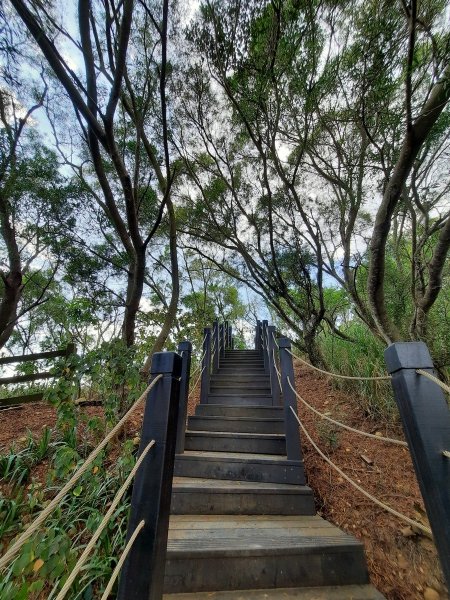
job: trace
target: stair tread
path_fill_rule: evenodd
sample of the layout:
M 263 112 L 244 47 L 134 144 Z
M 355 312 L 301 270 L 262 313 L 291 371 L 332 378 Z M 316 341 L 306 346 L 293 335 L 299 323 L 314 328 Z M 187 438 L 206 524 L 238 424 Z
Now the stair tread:
M 211 555 L 232 556 L 240 555 L 251 556 L 273 555 L 275 553 L 324 553 L 328 548 L 332 552 L 350 550 L 363 546 L 360 541 L 337 528 L 319 516 L 280 516 L 244 515 L 171 515 L 169 523 L 168 558 L 175 555 L 182 554 L 201 556 Z
M 270 417 L 253 417 L 249 416 L 247 417 L 241 416 L 230 416 L 200 415 L 194 415 L 190 417 L 195 420 L 200 419 L 210 420 L 212 422 L 219 420 L 234 422 L 236 421 L 253 422 L 284 422 L 284 418 Z M 238 405 L 239 409 L 243 407 Z M 255 406 L 252 406 L 251 409 L 255 408 Z M 231 408 L 228 405 L 227 408 Z M 267 408 L 272 408 L 271 406 Z
M 269 462 L 288 463 L 298 463 L 298 461 L 290 461 L 285 457 L 278 455 L 274 455 L 255 453 L 225 452 L 199 451 L 186 450 L 182 455 L 177 455 L 177 459 L 184 456 L 191 458 L 206 459 L 210 458 L 215 460 L 220 459 L 234 461 L 238 460 L 242 461 Z
M 189 489 L 194 488 L 220 492 L 229 492 L 256 493 L 259 491 L 266 491 L 288 493 L 311 494 L 312 490 L 308 486 L 302 485 L 253 482 L 244 481 L 224 480 L 202 478 L 186 477 L 179 477 L 175 476 L 173 480 L 174 490 Z
M 198 430 L 200 431 L 186 429 L 186 435 L 193 435 L 203 437 L 216 437 L 234 439 L 245 439 L 249 438 L 256 439 L 275 439 L 279 440 L 285 438 L 285 434 L 269 433 L 234 432 L 212 431 L 208 431 Z
M 350 585 L 348 586 L 331 586 L 299 588 L 287 588 L 252 590 L 220 591 L 211 592 L 167 594 L 163 594 L 163 600 L 384 600 L 384 598 L 372 585 Z

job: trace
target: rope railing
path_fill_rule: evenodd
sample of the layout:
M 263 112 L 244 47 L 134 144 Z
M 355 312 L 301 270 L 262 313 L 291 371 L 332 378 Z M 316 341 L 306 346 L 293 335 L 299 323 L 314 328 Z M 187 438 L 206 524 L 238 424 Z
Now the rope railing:
M 120 571 L 138 535 L 144 526 L 146 521 L 141 520 L 134 531 L 127 543 L 123 551 L 113 572 L 109 581 L 101 598 L 101 600 L 107 600 L 111 592 L 115 582 L 120 573 Z
M 275 355 L 275 350 L 276 349 L 272 348 L 273 362 L 279 385 L 280 391 L 282 390 L 281 375 L 281 374 L 277 366 Z
M 332 377 L 346 380 L 367 381 L 387 381 L 391 380 L 391 375 L 377 376 L 353 376 L 340 374 L 327 371 L 319 368 L 309 363 L 297 355 L 286 349 L 286 350 L 293 358 L 309 368 L 314 370 L 322 374 Z
M 120 431 L 131 416 L 140 406 L 146 397 L 148 393 L 162 377 L 160 373 L 149 385 L 124 416 L 91 453 L 78 470 L 72 476 L 59 492 L 39 514 L 36 518 L 8 549 L 0 559 L 0 570 L 6 566 L 10 561 L 19 551 L 30 537 L 35 533 L 46 519 L 53 511 L 68 492 L 88 469 L 100 453 L 107 445 Z
M 363 495 L 369 499 L 375 504 L 387 512 L 395 516 L 401 520 L 409 524 L 410 526 L 419 530 L 431 537 L 432 533 L 430 528 L 410 518 L 382 502 L 371 494 L 351 478 L 330 459 L 324 454 L 314 441 L 296 414 L 292 407 L 290 407 L 293 414 L 306 437 L 313 447 L 323 459 L 347 481 Z
M 377 435 L 354 428 L 332 418 L 322 413 L 315 408 L 311 405 L 296 391 L 291 382 L 289 378 L 287 378 L 288 384 L 295 395 L 305 406 L 321 418 L 326 420 L 342 428 L 354 433 L 370 438 L 385 442 L 396 444 L 401 446 L 408 447 L 407 443 L 402 440 Z
M 89 556 L 101 534 L 108 524 L 116 509 L 131 483 L 135 475 L 151 448 L 155 445 L 155 441 L 151 440 L 143 450 L 130 473 L 114 498 L 108 510 L 102 520 L 99 526 L 95 532 L 72 570 L 63 587 L 56 598 L 56 600 L 63 600 Z
M 450 394 L 450 386 L 447 385 L 435 376 L 432 374 L 422 369 L 418 369 L 417 368 L 416 373 L 425 377 L 432 381 L 436 384 L 444 391 L 449 394 Z
M 189 392 L 189 396 L 187 397 L 190 397 L 195 390 L 198 385 L 198 384 L 205 369 L 205 365 L 201 370 L 201 371 L 197 379 L 193 385 L 192 386 Z

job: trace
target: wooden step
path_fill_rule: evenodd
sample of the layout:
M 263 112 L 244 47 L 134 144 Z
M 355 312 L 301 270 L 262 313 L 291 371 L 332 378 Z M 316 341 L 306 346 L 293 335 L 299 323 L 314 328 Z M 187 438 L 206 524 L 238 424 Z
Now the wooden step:
M 213 452 L 252 453 L 275 455 L 286 455 L 286 443 L 284 434 L 246 433 L 225 432 L 195 431 L 186 430 L 185 445 L 185 450 Z
M 244 395 L 222 394 L 209 393 L 207 399 L 207 403 L 210 404 L 233 405 L 252 406 L 258 406 L 262 405 L 267 406 L 272 406 L 273 399 L 270 395 L 255 395 L 249 394 Z
M 239 386 L 248 389 L 270 388 L 270 380 L 269 376 L 265 376 L 256 378 L 253 376 L 241 376 L 223 377 L 216 375 L 212 375 L 210 382 L 211 388 L 216 387 Z
M 268 589 L 280 587 L 299 587 L 349 585 L 362 585 L 368 583 L 368 575 L 361 543 L 317 516 L 172 515 L 170 519 L 165 576 L 165 593 L 190 592 L 204 592 L 222 590 Z
M 182 454 L 176 455 L 174 475 L 182 477 L 214 478 L 224 480 L 264 482 L 269 483 L 283 483 L 305 485 L 305 480 L 303 461 L 292 461 L 277 455 L 267 455 L 244 453 L 207 452 L 195 451 L 186 451 Z
M 261 365 L 253 363 L 249 364 L 240 361 L 236 363 L 229 363 L 221 362 L 219 366 L 219 373 L 225 371 L 240 373 L 244 373 L 251 372 L 249 373 L 257 372 L 262 375 L 267 374 L 262 363 Z
M 226 386 L 219 386 L 213 385 L 210 389 L 210 393 L 216 395 L 226 395 L 247 396 L 249 393 L 267 396 L 271 395 L 271 391 L 270 387 L 256 387 L 248 388 L 241 385 L 239 386 L 228 385 Z
M 254 590 L 220 591 L 214 592 L 170 594 L 164 594 L 163 600 L 385 600 L 383 596 L 371 585 L 352 585 L 348 586 L 293 588 Z
M 314 499 L 312 491 L 308 486 L 297 485 L 221 480 L 183 477 L 175 477 L 173 484 L 171 513 L 176 514 L 241 514 L 248 515 L 252 514 L 271 515 L 315 515 Z
M 191 416 L 188 420 L 188 430 L 193 431 L 239 432 L 242 433 L 271 433 L 284 434 L 284 418 L 259 418 L 235 416 L 220 417 L 214 416 Z
M 202 404 L 198 404 L 195 410 L 195 414 L 200 417 L 203 416 L 241 417 L 248 418 L 260 418 L 279 419 L 284 417 L 284 408 L 280 406 L 276 407 L 260 405 L 252 405 L 248 406 L 240 405 L 203 404 Z

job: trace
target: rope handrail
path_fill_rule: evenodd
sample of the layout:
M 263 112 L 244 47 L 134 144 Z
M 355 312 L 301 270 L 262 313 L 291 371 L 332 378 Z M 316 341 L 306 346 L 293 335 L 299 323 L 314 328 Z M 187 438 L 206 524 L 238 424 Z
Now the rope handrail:
M 281 374 L 277 366 L 275 354 L 275 350 L 276 349 L 272 348 L 273 362 L 277 377 L 279 385 L 280 391 L 282 391 Z
M 56 598 L 56 600 L 63 600 L 82 567 L 87 560 L 98 539 L 110 520 L 119 503 L 126 492 L 142 462 L 150 450 L 155 444 L 155 440 L 151 440 L 143 450 L 130 473 L 114 498 L 109 508 L 98 527 L 72 570 L 63 587 Z
M 101 600 L 107 600 L 111 592 L 115 582 L 126 559 L 138 535 L 144 526 L 146 521 L 142 520 L 137 526 L 127 543 L 123 551 L 113 572 L 109 581 L 101 598 Z
M 450 386 L 447 385 L 439 379 L 434 375 L 422 369 L 418 369 L 417 368 L 416 373 L 425 377 L 432 381 L 440 387 L 447 393 L 450 394 Z
M 377 376 L 354 376 L 344 375 L 327 371 L 319 368 L 309 363 L 289 350 L 290 349 L 284 348 L 292 357 L 311 369 L 312 369 L 325 375 L 337 378 L 348 380 L 370 381 L 383 380 L 387 381 L 391 379 L 391 375 Z
M 411 526 L 422 531 L 429 536 L 432 536 L 432 532 L 430 528 L 406 516 L 379 500 L 359 485 L 326 456 L 315 443 L 291 406 L 290 408 L 292 413 L 297 420 L 303 432 L 311 444 L 321 457 L 357 490 L 379 507 L 407 523 Z
M 191 388 L 189 392 L 189 396 L 188 396 L 189 398 L 196 388 L 202 376 L 204 369 L 205 371 L 205 366 L 204 366 L 201 371 L 196 381 Z
M 299 400 L 309 409 L 320 417 L 330 422 L 351 432 L 380 441 L 392 443 L 396 444 L 401 446 L 408 447 L 408 445 L 405 441 L 397 439 L 380 436 L 354 428 L 332 418 L 322 413 L 315 408 L 306 401 L 294 388 L 292 383 L 288 376 L 287 380 L 289 385 L 291 389 Z
M 22 547 L 34 532 L 38 530 L 40 526 L 51 513 L 55 509 L 66 494 L 87 470 L 99 454 L 104 449 L 111 439 L 113 439 L 144 400 L 149 392 L 164 375 L 159 374 L 153 380 L 124 416 L 91 453 L 79 469 L 75 472 L 67 483 L 62 487 L 60 491 L 46 507 L 8 549 L 0 559 L 0 570 L 5 567 L 8 563 Z

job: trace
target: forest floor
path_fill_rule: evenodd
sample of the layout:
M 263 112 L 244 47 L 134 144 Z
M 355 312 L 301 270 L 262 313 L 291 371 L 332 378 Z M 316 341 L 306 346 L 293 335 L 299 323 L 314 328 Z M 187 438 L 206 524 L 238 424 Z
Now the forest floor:
M 409 526 L 379 508 L 357 491 L 324 461 L 303 435 L 303 450 L 308 482 L 314 491 L 318 513 L 325 518 L 363 541 L 372 583 L 390 600 L 443 600 L 448 599 L 434 544 L 427 536 L 413 532 Z M 361 486 L 380 500 L 411 518 L 424 524 L 428 524 L 408 450 L 403 447 L 368 438 L 340 429 L 322 420 L 299 402 L 298 413 L 307 431 L 326 455 Z M 355 428 L 374 433 L 380 432 L 385 436 L 403 439 L 401 427 L 372 420 L 365 415 L 357 398 L 333 387 L 330 381 L 305 368 L 296 368 L 296 387 L 306 401 L 320 411 Z M 13 444 L 19 447 L 25 442 L 28 431 L 38 437 L 43 427 L 55 425 L 56 417 L 55 410 L 47 405 L 40 403 L 1 412 L 0 427 L 0 448 L 2 452 Z M 126 436 L 138 435 L 143 411 L 137 410 L 127 427 Z M 198 401 L 198 389 L 191 394 L 188 412 L 192 414 Z M 91 415 L 101 415 L 101 407 L 82 408 Z M 36 474 L 39 478 L 44 476 L 38 465 Z

